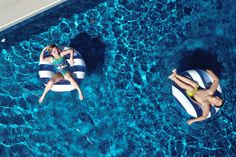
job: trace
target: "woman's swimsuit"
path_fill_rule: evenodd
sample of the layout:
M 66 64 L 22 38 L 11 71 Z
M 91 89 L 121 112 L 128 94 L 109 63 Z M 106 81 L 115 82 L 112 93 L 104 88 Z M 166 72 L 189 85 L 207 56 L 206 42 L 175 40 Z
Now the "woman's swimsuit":
M 63 77 L 69 72 L 67 68 L 67 61 L 63 58 L 65 57 L 59 56 L 61 57 L 57 59 L 53 58 L 53 64 L 55 68 L 55 70 L 57 73 L 61 73 Z
M 195 90 L 191 91 L 185 90 L 187 94 L 189 97 L 193 97 L 196 92 L 198 91 L 199 87 L 199 85 L 198 85 L 193 89 Z

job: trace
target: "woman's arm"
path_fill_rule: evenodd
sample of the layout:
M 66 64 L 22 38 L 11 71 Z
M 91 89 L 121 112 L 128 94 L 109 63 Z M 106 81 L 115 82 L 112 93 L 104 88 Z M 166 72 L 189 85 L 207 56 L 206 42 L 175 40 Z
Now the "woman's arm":
M 40 55 L 40 61 L 43 61 L 44 59 L 44 54 L 47 48 L 46 46 L 42 51 Z
M 70 54 L 70 65 L 73 66 L 74 64 L 74 57 L 73 59 L 74 55 L 74 50 L 72 49 L 67 49 L 69 50 L 65 50 L 60 54 L 63 56 L 68 55 L 66 54 Z
M 210 70 L 206 69 L 208 70 L 206 70 L 208 74 L 212 77 L 213 81 L 213 82 L 210 88 L 209 89 L 212 93 L 213 94 L 216 90 L 218 86 L 219 82 L 219 78 Z
M 214 72 L 208 69 L 206 69 L 207 73 L 214 79 L 212 80 L 218 81 L 220 79 L 213 73 Z
M 195 122 L 202 121 L 206 119 L 209 113 L 210 107 L 209 105 L 208 107 L 204 108 L 203 113 L 203 115 L 198 117 L 198 118 L 191 119 L 186 122 L 190 125 Z
M 208 117 L 204 116 L 200 116 L 200 117 L 193 119 L 188 120 L 187 123 L 190 125 L 195 122 L 202 121 L 206 119 Z
M 51 61 L 51 57 L 44 57 L 44 54 L 48 47 L 45 47 L 42 51 L 40 55 L 40 61 L 49 61 L 50 62 Z

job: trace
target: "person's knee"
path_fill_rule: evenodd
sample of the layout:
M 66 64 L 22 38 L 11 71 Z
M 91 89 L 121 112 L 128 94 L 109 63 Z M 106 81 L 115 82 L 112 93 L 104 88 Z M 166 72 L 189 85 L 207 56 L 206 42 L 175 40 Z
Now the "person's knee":
M 69 82 L 73 81 L 73 78 L 71 77 L 67 77 L 67 79 Z
M 49 82 L 49 84 L 54 84 L 56 82 L 55 79 L 51 79 Z
M 64 77 L 66 80 L 70 80 L 72 78 L 70 74 L 67 73 Z

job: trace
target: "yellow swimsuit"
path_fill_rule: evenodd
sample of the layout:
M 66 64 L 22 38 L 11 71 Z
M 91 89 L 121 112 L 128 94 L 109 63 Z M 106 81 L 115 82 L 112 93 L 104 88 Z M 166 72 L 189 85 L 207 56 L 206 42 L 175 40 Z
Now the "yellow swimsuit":
M 185 90 L 187 94 L 189 97 L 193 97 L 194 95 L 197 91 L 199 87 L 199 85 L 198 85 L 193 89 L 195 90 L 191 91 Z

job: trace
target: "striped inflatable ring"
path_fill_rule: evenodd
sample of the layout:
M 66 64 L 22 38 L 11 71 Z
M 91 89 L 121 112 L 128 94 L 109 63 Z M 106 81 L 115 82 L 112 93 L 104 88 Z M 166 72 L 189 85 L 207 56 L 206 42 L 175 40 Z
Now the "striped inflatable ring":
M 174 83 L 172 86 L 172 93 L 174 97 L 178 103 L 187 113 L 193 117 L 197 117 L 201 116 L 203 112 L 201 107 L 193 100 L 187 95 L 185 91 L 176 84 Z M 210 87 L 213 81 L 213 80 L 206 71 L 202 70 L 189 70 L 184 72 L 180 74 L 197 82 L 201 88 L 206 89 Z M 207 118 L 211 117 L 213 115 L 219 111 L 219 108 L 217 108 L 213 106 L 211 106 L 210 111 Z M 222 100 L 222 90 L 220 85 L 218 85 L 217 90 L 214 94 L 214 96 L 217 96 L 221 98 Z
M 82 57 L 79 52 L 73 49 L 74 51 L 74 60 L 75 64 L 71 67 L 70 65 L 69 68 L 68 68 L 73 77 L 78 84 L 80 84 L 84 78 L 85 77 L 86 67 L 85 63 Z M 41 61 L 43 62 L 39 62 L 39 75 L 43 83 L 46 85 L 50 79 L 54 76 L 55 72 L 52 63 L 45 61 Z M 53 91 L 60 92 L 71 91 L 75 89 L 70 83 L 70 82 L 66 80 L 62 80 L 53 85 L 53 86 L 51 90 Z M 65 50 L 71 49 L 73 48 L 67 47 L 59 47 L 59 49 L 64 51 Z M 70 54 L 64 56 L 67 61 L 69 60 L 70 56 Z M 47 52 L 45 52 L 45 57 L 46 57 L 50 54 Z

